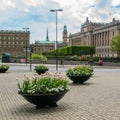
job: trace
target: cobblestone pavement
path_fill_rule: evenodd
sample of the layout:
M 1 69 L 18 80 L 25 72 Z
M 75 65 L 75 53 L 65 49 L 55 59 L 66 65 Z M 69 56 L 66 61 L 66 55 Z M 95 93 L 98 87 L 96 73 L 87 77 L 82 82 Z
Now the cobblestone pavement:
M 35 109 L 36 107 L 32 104 L 26 101 L 22 96 L 18 95 L 17 90 L 17 83 L 16 78 L 19 78 L 19 81 L 22 81 L 24 77 L 24 73 L 20 72 L 9 72 L 9 71 L 5 73 L 0 73 L 0 120 L 120 120 L 120 74 L 119 72 L 115 72 L 109 71 L 110 72 L 95 71 L 94 76 L 83 85 L 74 85 L 70 80 L 69 83 L 70 91 L 57 103 L 58 107 L 51 108 L 47 108 Z M 31 76 L 36 73 L 32 72 L 24 72 L 28 75 Z

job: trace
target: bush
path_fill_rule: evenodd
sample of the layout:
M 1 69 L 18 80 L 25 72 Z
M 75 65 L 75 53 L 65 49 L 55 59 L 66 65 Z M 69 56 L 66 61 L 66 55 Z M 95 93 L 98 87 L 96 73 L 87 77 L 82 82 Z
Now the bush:
M 80 57 L 76 55 L 72 56 L 71 55 L 70 60 L 76 61 L 79 61 L 80 59 Z
M 41 54 L 35 53 L 32 54 L 32 59 L 44 61 L 47 61 L 47 57 Z
M 63 47 L 58 49 L 58 55 L 65 55 L 63 56 L 72 55 L 79 55 L 80 57 L 80 53 L 81 51 L 81 55 L 91 55 L 95 54 L 96 49 L 95 46 L 69 46 L 67 47 Z M 46 53 L 48 55 L 56 55 L 56 51 L 54 50 L 52 50 Z

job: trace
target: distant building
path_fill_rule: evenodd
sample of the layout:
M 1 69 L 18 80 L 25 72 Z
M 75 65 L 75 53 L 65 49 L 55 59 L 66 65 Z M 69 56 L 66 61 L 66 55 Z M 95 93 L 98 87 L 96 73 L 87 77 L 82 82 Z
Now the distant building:
M 89 21 L 87 17 L 86 20 L 84 24 L 82 25 L 81 26 L 81 31 L 73 34 L 70 33 L 68 38 L 69 44 L 69 46 L 75 45 L 79 45 L 84 46 L 84 45 L 91 46 L 96 46 L 96 52 L 95 56 L 102 57 L 116 57 L 116 54 L 112 51 L 111 50 L 109 44 L 110 46 L 110 41 L 111 41 L 113 37 L 119 34 L 120 34 L 120 21 L 113 18 L 112 22 L 108 23 L 97 23 Z
M 67 40 L 68 32 L 67 31 L 67 27 L 68 26 L 64 25 L 63 32 L 63 41 L 66 45 L 68 43 Z
M 23 51 L 26 49 L 26 46 L 30 46 L 30 32 L 28 31 L 29 32 L 21 31 L 14 31 L 10 30 L 12 31 L 6 30 L 0 30 L 0 54 L 7 53 L 9 53 L 16 56 L 21 56 L 25 54 Z
M 51 50 L 55 50 L 56 49 L 55 46 L 56 41 L 49 40 L 48 30 L 47 28 L 46 39 L 47 40 L 35 40 L 35 43 L 32 44 L 33 50 L 33 52 L 38 52 L 43 53 Z M 68 27 L 64 26 L 63 33 L 63 41 L 59 41 L 58 39 L 57 44 L 58 48 L 62 47 L 67 46 L 67 28 Z

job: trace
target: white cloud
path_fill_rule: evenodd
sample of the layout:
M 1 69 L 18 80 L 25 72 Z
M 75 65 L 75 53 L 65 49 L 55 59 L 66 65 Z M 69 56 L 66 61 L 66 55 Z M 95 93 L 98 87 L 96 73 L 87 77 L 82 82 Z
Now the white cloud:
M 15 8 L 15 6 L 14 2 L 10 1 L 12 0 L 8 0 L 4 1 L 6 0 L 1 0 L 0 3 L 0 10 L 3 11 L 7 9 L 13 7 L 11 8 Z
M 44 0 L 26 0 L 28 1 L 22 0 L 24 4 L 26 4 L 28 6 L 32 6 L 43 5 L 44 4 Z
M 55 18 L 55 13 L 50 13 L 50 9 L 62 8 L 64 12 L 59 12 L 58 15 L 58 39 L 62 41 L 62 37 L 63 25 L 67 25 L 68 30 L 68 34 L 71 33 L 79 32 L 80 30 L 81 25 L 85 22 L 87 16 L 91 21 L 98 22 L 109 22 L 112 17 L 115 17 L 116 19 L 120 19 L 119 10 L 120 9 L 112 7 L 115 6 L 120 5 L 120 1 L 118 0 L 69 0 L 42 0 L 1 0 L 0 9 L 0 18 L 1 29 L 17 29 L 21 30 L 24 27 L 28 27 L 30 28 L 31 36 L 31 42 L 34 42 L 34 40 L 45 40 L 47 27 L 48 27 L 50 40 L 55 40 L 56 27 Z M 111 17 L 110 15 L 111 12 Z
M 120 0 L 113 0 L 112 3 L 113 7 L 114 6 L 120 5 Z

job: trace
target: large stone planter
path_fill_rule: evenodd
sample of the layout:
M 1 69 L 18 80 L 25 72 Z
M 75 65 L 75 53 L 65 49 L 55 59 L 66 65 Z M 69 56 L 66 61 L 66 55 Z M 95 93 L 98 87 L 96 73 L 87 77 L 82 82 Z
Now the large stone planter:
M 5 73 L 8 69 L 9 68 L 5 69 L 0 69 L 0 73 Z
M 69 76 L 70 80 L 74 81 L 72 82 L 76 84 L 77 83 L 83 84 L 84 82 L 88 80 L 91 76 L 92 75 L 88 75 L 84 76 Z
M 18 93 L 21 95 L 28 101 L 33 104 L 37 106 L 36 107 L 37 109 L 43 107 L 47 106 L 52 107 L 57 107 L 57 102 L 66 94 L 67 90 L 64 92 L 55 93 L 47 94 L 30 94 L 32 95 L 28 94 L 26 94 Z
M 47 69 L 43 69 L 45 70 L 39 69 L 41 70 L 35 70 L 39 75 L 44 73 L 49 70 Z

